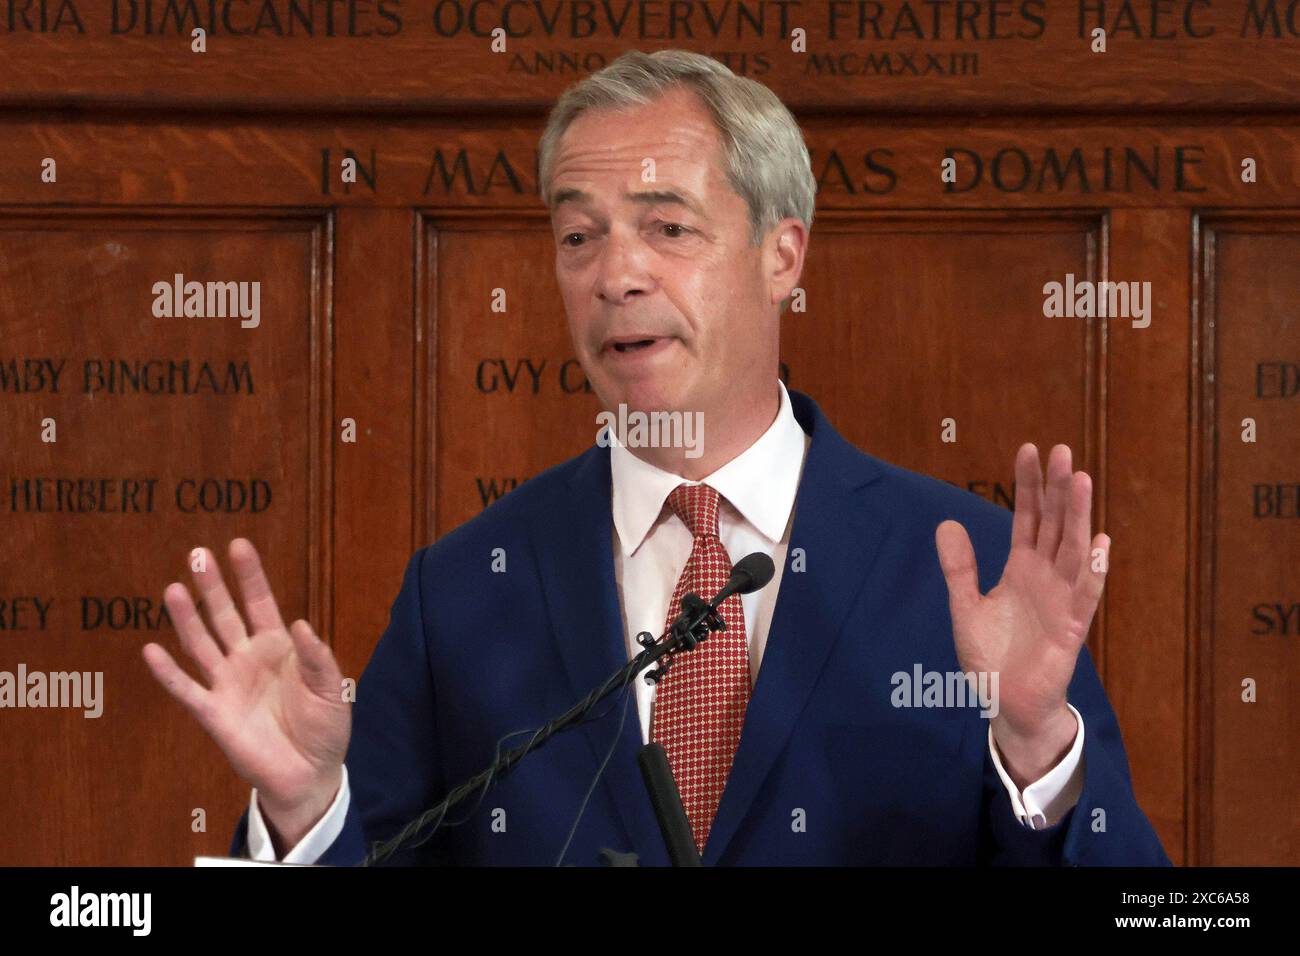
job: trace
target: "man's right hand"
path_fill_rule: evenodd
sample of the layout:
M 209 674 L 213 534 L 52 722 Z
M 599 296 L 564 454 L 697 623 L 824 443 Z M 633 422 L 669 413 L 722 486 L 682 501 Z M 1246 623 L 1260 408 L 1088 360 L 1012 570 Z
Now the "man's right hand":
M 214 554 L 203 548 L 205 570 L 192 573 L 212 629 L 210 633 L 184 584 L 172 582 L 163 597 L 186 654 L 195 662 L 207 686 L 187 675 L 160 644 L 146 644 L 142 653 L 155 678 L 193 715 L 224 752 L 239 775 L 258 790 L 258 805 L 271 829 L 279 857 L 303 838 L 328 809 L 340 786 L 351 726 L 351 704 L 344 700 L 341 673 L 329 648 L 301 618 L 286 628 L 252 543 L 239 537 L 229 544 L 229 554 L 243 599 L 248 627 L 224 584 Z

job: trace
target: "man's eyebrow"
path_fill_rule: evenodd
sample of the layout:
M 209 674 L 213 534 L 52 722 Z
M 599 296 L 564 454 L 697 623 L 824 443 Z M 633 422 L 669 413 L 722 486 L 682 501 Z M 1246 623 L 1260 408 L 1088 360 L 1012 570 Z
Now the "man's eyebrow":
M 645 205 L 674 204 L 683 206 L 701 217 L 705 215 L 701 204 L 690 195 L 674 190 L 646 190 L 633 193 L 623 192 L 623 198 Z M 557 191 L 553 198 L 553 207 L 558 208 L 563 202 L 592 203 L 593 197 L 588 193 L 578 188 L 565 188 Z
M 704 216 L 703 208 L 693 197 L 675 190 L 648 190 L 635 193 L 623 193 L 624 197 L 630 199 L 634 202 L 648 205 L 667 204 L 674 204 L 683 206 L 700 216 Z
M 591 196 L 584 191 L 576 188 L 565 188 L 559 190 L 553 195 L 552 202 L 552 207 L 557 207 L 566 202 L 587 203 L 591 202 Z

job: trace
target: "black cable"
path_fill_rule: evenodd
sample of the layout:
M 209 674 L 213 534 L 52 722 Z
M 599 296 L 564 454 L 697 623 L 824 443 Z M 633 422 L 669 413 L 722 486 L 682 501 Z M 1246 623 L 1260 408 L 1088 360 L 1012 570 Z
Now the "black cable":
M 628 707 L 628 703 L 634 695 L 630 692 L 631 682 L 624 685 L 622 713 L 618 727 L 604 758 L 594 777 L 588 790 L 582 801 L 567 838 L 555 863 L 556 868 L 562 865 L 563 858 L 575 835 L 580 821 L 584 814 L 590 798 L 602 776 L 620 741 L 626 721 Z
M 479 794 L 473 805 L 460 819 L 447 821 L 444 816 L 431 828 L 429 833 L 409 845 L 413 848 L 423 846 L 441 829 L 459 826 L 469 821 L 477 812 L 492 785 L 497 778 L 494 774 L 490 773 L 481 785 Z M 509 732 L 497 740 L 494 751 L 493 768 L 499 763 L 503 744 L 511 738 L 531 733 L 533 736 L 529 743 L 529 747 L 543 728 L 526 729 Z

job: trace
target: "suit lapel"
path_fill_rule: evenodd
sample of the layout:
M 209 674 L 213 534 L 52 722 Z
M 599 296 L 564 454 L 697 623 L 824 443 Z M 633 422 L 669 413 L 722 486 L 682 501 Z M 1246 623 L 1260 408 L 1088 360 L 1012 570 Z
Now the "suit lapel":
M 614 573 L 609 449 L 596 446 L 582 455 L 570 480 L 563 486 L 565 496 L 534 512 L 531 537 L 551 624 L 551 631 L 570 686 L 572 704 L 580 700 L 628 662 L 621 612 Z M 667 865 L 667 856 L 635 758 L 642 745 L 634 688 L 628 687 L 625 718 L 616 748 L 603 775 L 603 784 L 618 809 L 623 826 L 643 865 Z M 623 699 L 615 695 L 616 707 L 602 719 L 582 725 L 576 732 L 585 735 L 593 757 L 593 772 L 604 760 L 622 717 Z M 610 706 L 609 699 L 596 708 L 597 714 Z
M 795 416 L 811 438 L 797 495 L 788 555 L 759 673 L 748 708 L 738 749 L 704 853 L 705 865 L 717 864 L 743 821 L 810 696 L 849 611 L 868 578 L 868 570 L 889 526 L 885 510 L 869 506 L 870 497 L 859 492 L 881 473 L 877 464 L 838 435 L 813 401 L 801 392 L 789 391 Z M 789 555 L 801 548 L 808 564 L 803 572 L 791 572 Z

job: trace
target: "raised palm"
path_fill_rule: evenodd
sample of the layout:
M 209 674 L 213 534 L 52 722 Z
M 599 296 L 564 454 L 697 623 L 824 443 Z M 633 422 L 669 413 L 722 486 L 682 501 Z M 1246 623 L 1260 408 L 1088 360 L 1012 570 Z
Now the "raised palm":
M 1108 565 L 1110 540 L 1104 533 L 1090 539 L 1091 481 L 1085 472 L 1072 473 L 1070 448 L 1056 445 L 1049 456 L 1046 489 L 1042 483 L 1038 450 L 1031 444 L 1022 445 L 1016 459 L 1017 482 L 1010 554 L 999 583 L 984 596 L 979 593 L 974 552 L 964 527 L 955 521 L 943 521 L 936 530 L 936 545 L 948 589 L 956 653 L 964 672 L 998 673 L 999 720 L 1014 734 L 1027 737 L 1064 710 L 1067 689 L 1101 595 Z
M 236 771 L 270 803 L 289 807 L 313 792 L 342 766 L 350 734 L 350 705 L 344 698 L 340 671 L 328 646 L 300 619 L 286 629 L 253 545 L 245 539 L 234 539 L 228 550 L 242 596 L 248 624 L 233 603 L 211 551 L 204 554 L 206 570 L 192 573 L 212 630 L 205 625 L 187 588 L 178 582 L 168 586 L 163 596 L 184 649 L 197 666 L 206 684 L 188 676 L 159 644 L 146 645 L 142 654 L 156 678 L 187 708 L 224 751 Z

